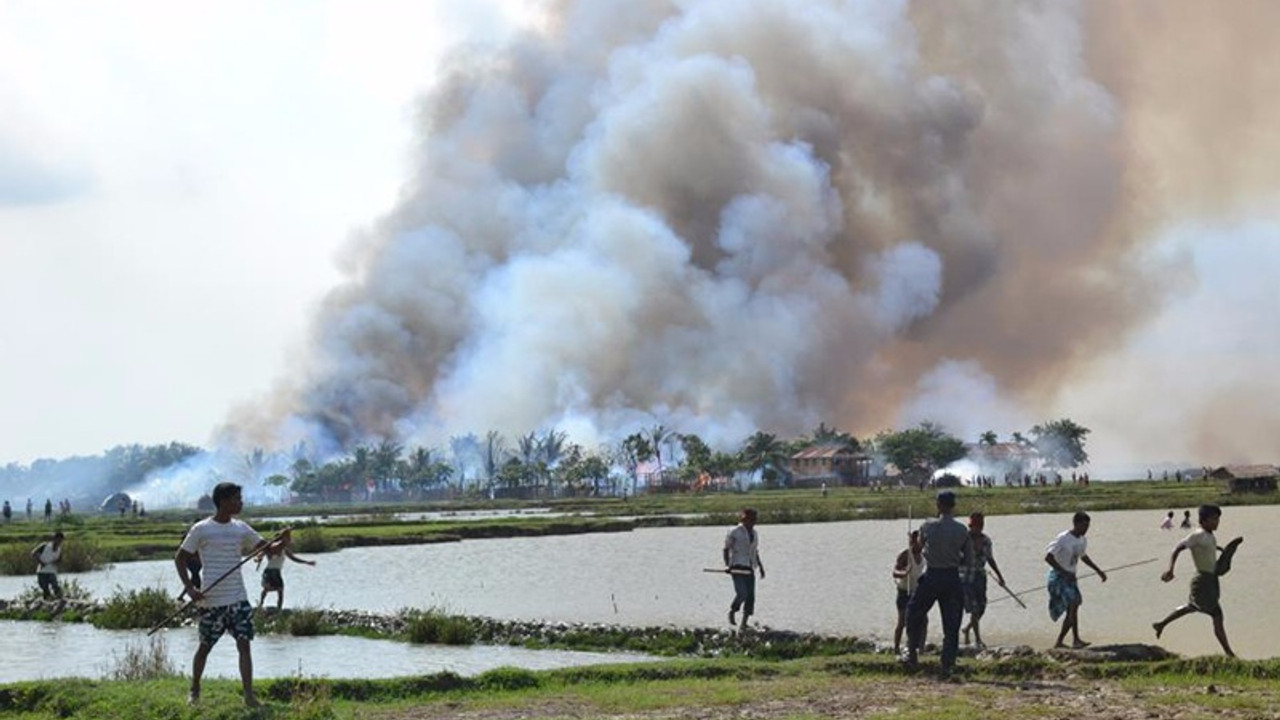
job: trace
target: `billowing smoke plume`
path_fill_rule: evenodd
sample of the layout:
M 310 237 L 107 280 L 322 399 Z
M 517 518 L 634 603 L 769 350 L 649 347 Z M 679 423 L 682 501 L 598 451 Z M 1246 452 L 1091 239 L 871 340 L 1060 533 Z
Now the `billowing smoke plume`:
M 421 108 L 417 171 L 393 210 L 349 248 L 346 282 L 324 299 L 306 357 L 270 399 L 234 415 L 227 432 L 241 441 L 284 447 L 301 439 L 335 450 L 380 437 L 434 444 L 464 432 L 520 433 L 554 426 L 589 444 L 659 422 L 719 444 L 734 443 L 756 429 L 798 434 L 823 422 L 864 434 L 930 413 L 930 403 L 987 398 L 1002 414 L 954 430 L 974 433 L 1006 420 L 1040 421 L 1064 381 L 1152 314 L 1164 298 L 1155 268 L 1139 265 L 1140 249 L 1168 212 L 1151 204 L 1150 165 L 1134 135 L 1153 121 L 1149 107 L 1130 117 L 1128 103 L 1148 90 L 1116 66 L 1160 77 L 1160 67 L 1134 66 L 1143 8 L 1164 13 L 1165 4 L 955 1 L 917 4 L 884 0 L 563 0 L 548 7 L 544 24 L 503 48 L 457 51 Z

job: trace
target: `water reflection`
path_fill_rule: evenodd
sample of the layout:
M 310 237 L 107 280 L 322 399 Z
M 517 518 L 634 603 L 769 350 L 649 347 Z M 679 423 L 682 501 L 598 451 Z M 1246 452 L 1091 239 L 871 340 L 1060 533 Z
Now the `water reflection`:
M 260 636 L 252 643 L 256 678 L 295 676 L 349 678 L 371 678 L 419 675 L 448 671 L 469 677 L 502 666 L 547 669 L 606 663 L 653 661 L 657 658 L 633 654 L 572 652 L 488 646 L 449 647 L 335 636 L 313 637 Z M 0 655 L 0 683 L 59 677 L 104 677 L 117 666 L 127 647 L 148 648 L 145 631 L 106 631 L 84 624 L 42 623 L 0 621 L 0 632 L 5 639 L 5 652 Z M 196 642 L 195 629 L 181 629 L 162 632 L 170 660 L 181 672 L 188 673 Z M 233 641 L 224 638 L 209 656 L 206 676 L 238 679 L 237 655 Z
M 720 549 L 726 527 L 675 527 L 593 535 L 477 540 L 432 545 L 356 548 L 317 556 L 317 567 L 287 566 L 286 605 L 391 612 L 407 607 L 428 608 L 506 619 L 530 619 L 634 625 L 721 626 L 732 591 L 727 577 L 700 571 L 720 564 Z M 885 638 L 895 623 L 891 563 L 906 541 L 907 521 L 868 521 L 760 527 L 762 556 L 770 575 L 758 585 L 757 620 L 775 628 Z M 1082 579 L 1081 631 L 1092 642 L 1155 642 L 1150 624 L 1185 600 L 1191 567 L 1188 557 L 1181 558 L 1178 580 L 1166 585 L 1158 579 L 1181 532 L 1159 530 L 1164 511 L 1097 511 L 1089 534 L 1090 554 L 1104 569 L 1156 557 L 1159 561 L 1115 573 L 1108 583 Z M 1223 578 L 1223 604 L 1233 645 L 1242 658 L 1273 657 L 1280 643 L 1280 620 L 1271 600 L 1280 571 L 1280 557 L 1266 546 L 1280 520 L 1280 506 L 1226 508 L 1219 540 L 1245 535 L 1233 573 Z M 1042 559 L 1047 542 L 1070 525 L 1069 515 L 991 516 L 986 523 L 1002 571 L 1014 590 L 1043 586 L 1046 567 Z M 983 622 L 983 638 L 993 644 L 1024 643 L 1042 649 L 1052 644 L 1056 627 L 1048 618 L 1044 592 L 1028 595 L 1026 611 L 1009 602 L 993 602 Z M 98 597 L 108 596 L 114 587 L 162 586 L 177 589 L 171 561 L 120 564 L 109 570 L 73 576 Z M 1190 655 L 1219 653 L 1207 616 L 1191 616 L 1168 628 L 1159 644 L 1174 652 Z M 35 582 L 30 578 L 0 577 L 0 596 L 11 597 Z M 246 573 L 251 594 L 256 596 L 257 579 Z

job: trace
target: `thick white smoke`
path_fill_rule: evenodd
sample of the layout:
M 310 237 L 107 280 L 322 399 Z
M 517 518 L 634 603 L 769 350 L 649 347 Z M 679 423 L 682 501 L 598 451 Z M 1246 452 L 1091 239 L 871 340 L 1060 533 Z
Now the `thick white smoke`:
M 859 433 L 876 431 L 940 398 L 990 399 L 1002 417 L 973 425 L 987 430 L 1007 418 L 1031 417 L 1099 339 L 1120 337 L 1162 299 L 1149 274 L 1130 259 L 1145 220 L 1123 213 L 1127 177 L 1122 106 L 1093 76 L 1086 55 L 1087 6 L 1073 2 L 894 2 L 886 0 L 566 0 L 550 5 L 544 25 L 503 49 L 458 51 L 421 109 L 417 170 L 395 208 L 349 249 L 346 283 L 326 297 L 306 360 L 272 397 L 235 415 L 227 428 L 234 439 L 280 447 L 302 439 L 331 450 L 381 437 L 438 445 L 458 433 L 568 428 L 580 442 L 610 439 L 658 422 L 727 446 L 757 429 L 798 434 L 824 421 Z

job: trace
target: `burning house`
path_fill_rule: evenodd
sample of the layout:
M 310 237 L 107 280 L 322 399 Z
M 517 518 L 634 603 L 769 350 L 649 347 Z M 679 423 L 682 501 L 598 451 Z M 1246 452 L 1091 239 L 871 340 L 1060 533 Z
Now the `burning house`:
M 1012 442 L 998 442 L 993 444 L 981 443 L 967 445 L 968 459 L 978 466 L 976 474 L 992 478 L 998 482 L 1021 478 L 1039 472 L 1044 462 L 1038 451 L 1031 444 Z

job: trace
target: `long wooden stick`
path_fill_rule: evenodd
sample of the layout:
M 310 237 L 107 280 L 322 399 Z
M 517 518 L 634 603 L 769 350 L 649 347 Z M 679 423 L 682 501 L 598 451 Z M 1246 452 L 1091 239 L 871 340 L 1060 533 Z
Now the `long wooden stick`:
M 1155 562 L 1160 558 L 1151 558 L 1148 559 L 1106 569 L 1102 571 L 1109 574 L 1114 572 Z M 1009 595 L 1016 600 L 1020 596 L 1044 590 L 1049 586 L 1047 584 L 1014 593 L 1010 591 Z M 1085 575 L 1078 575 L 1076 580 L 1097 576 L 1097 572 L 1092 572 Z M 1002 597 L 991 600 L 989 604 L 1005 600 L 1007 598 Z
M 199 588 L 202 596 L 221 582 L 236 572 L 249 561 L 259 556 L 287 534 L 291 532 L 292 527 L 286 527 L 278 533 L 270 540 L 246 556 L 234 566 L 225 572 L 208 585 Z M 199 600 L 191 599 L 183 605 L 176 611 L 157 624 L 148 631 L 147 635 L 151 636 L 174 619 L 179 617 L 196 604 Z
M 1004 584 L 997 583 L 1007 594 L 1011 598 L 1022 608 L 1027 609 L 1026 604 Z M 989 570 L 987 574 L 990 574 Z M 1002 597 L 997 599 L 1003 599 Z
M 738 568 L 704 568 L 702 572 L 713 573 L 723 573 L 733 575 L 753 575 L 754 571 L 750 569 Z

